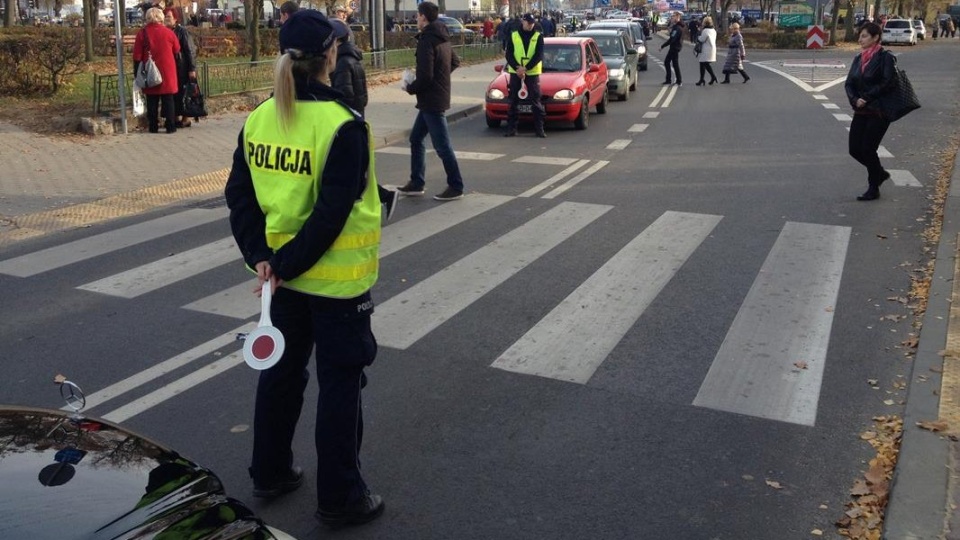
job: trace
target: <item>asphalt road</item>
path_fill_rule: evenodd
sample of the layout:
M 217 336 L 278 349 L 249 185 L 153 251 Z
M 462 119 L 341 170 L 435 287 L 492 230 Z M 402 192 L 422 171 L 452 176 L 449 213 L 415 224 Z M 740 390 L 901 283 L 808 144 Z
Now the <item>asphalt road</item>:
M 689 46 L 682 52 L 683 87 L 661 87 L 662 69 L 653 61 L 630 100 L 591 117 L 588 131 L 548 125 L 548 139 L 535 139 L 529 126 L 511 140 L 486 127 L 482 114 L 451 126 L 469 196 L 444 205 L 428 198 L 402 200 L 394 222 L 385 227 L 375 323 L 381 348 L 365 394 L 363 464 L 368 484 L 387 501 L 386 516 L 368 526 L 336 535 L 345 538 L 534 538 L 806 539 L 815 527 L 831 534 L 853 483 L 874 454 L 859 436 L 877 415 L 901 413 L 911 363 L 901 343 L 911 336 L 911 311 L 900 302 L 926 258 L 922 237 L 940 156 L 957 128 L 958 43 L 929 41 L 914 48 L 895 48 L 924 106 L 892 127 L 883 143 L 896 185 L 885 184 L 877 202 L 854 201 L 866 186 L 865 171 L 847 155 L 847 108 L 841 78 L 854 52 L 749 52 L 751 83 L 696 87 L 696 64 Z M 267 505 L 252 499 L 246 472 L 256 374 L 237 361 L 233 332 L 257 319 L 258 300 L 235 293 L 248 279 L 232 247 L 222 200 L 165 210 L 20 245 L 0 255 L 0 358 L 4 358 L 0 402 L 59 407 L 53 376 L 61 372 L 88 391 L 91 412 L 158 439 L 218 472 L 230 493 L 248 502 L 264 519 L 302 539 L 328 535 L 314 521 L 312 406 L 304 409 L 295 449 L 308 474 L 304 489 Z M 382 183 L 404 184 L 409 158 L 401 144 L 377 152 L 377 172 Z M 443 190 L 442 167 L 434 155 L 428 161 L 428 194 Z

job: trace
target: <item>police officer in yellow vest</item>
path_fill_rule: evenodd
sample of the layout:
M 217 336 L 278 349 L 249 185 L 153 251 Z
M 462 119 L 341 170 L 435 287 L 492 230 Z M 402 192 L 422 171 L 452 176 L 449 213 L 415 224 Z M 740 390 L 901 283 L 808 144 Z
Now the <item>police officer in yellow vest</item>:
M 525 84 L 528 95 L 523 101 L 530 102 L 536 136 L 542 138 L 546 137 L 544 130 L 545 112 L 541 99 L 539 76 L 542 71 L 543 47 L 542 33 L 534 29 L 537 20 L 529 12 L 521 17 L 521 29 L 513 31 L 507 43 L 505 54 L 507 69 L 510 74 L 509 87 L 510 106 L 508 114 L 506 137 L 516 136 L 518 120 L 521 86 Z
M 274 95 L 251 112 L 240 135 L 225 191 L 233 233 L 247 265 L 262 284 L 269 279 L 274 284 L 271 314 L 274 325 L 284 334 L 286 349 L 277 365 L 261 372 L 256 395 L 253 453 L 250 471 L 256 497 L 273 498 L 300 487 L 304 471 L 294 464 L 292 442 L 309 377 L 308 364 L 314 346 L 319 390 L 315 431 L 317 457 L 318 519 L 327 526 L 340 527 L 368 522 L 383 513 L 384 504 L 380 496 L 371 494 L 361 476 L 359 454 L 362 436 L 361 389 L 366 383 L 364 368 L 373 362 L 378 348 L 369 321 L 374 308 L 369 291 L 377 279 L 381 218 L 369 126 L 339 100 L 342 95 L 327 84 L 337 58 L 337 39 L 344 36 L 344 26 L 334 25 L 318 11 L 300 9 L 282 25 L 279 38 L 281 52 L 276 71 Z

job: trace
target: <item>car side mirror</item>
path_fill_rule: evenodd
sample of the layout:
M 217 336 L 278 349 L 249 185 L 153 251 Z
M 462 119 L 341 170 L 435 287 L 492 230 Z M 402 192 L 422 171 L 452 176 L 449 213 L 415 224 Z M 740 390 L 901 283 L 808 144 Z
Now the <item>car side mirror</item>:
M 592 73 L 599 72 L 601 67 L 597 64 L 590 64 L 588 68 L 588 71 Z
M 629 49 L 627 49 L 627 55 L 634 55 L 638 54 L 638 53 L 637 49 L 631 48 Z

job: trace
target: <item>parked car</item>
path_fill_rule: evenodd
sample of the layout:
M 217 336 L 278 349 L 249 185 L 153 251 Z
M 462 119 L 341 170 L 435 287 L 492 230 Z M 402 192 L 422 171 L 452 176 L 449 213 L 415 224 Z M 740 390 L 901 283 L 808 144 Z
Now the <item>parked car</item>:
M 590 37 L 596 42 L 604 61 L 607 65 L 608 79 L 607 87 L 610 93 L 617 96 L 620 101 L 628 101 L 630 90 L 636 90 L 637 78 L 637 51 L 632 47 L 625 30 L 621 28 L 597 29 L 590 28 L 575 35 L 579 37 Z
M 0 406 L 0 495 L 4 512 L 0 525 L 4 539 L 77 538 L 103 540 L 143 540 L 161 538 L 200 540 L 292 540 L 291 536 L 268 526 L 240 501 L 226 496 L 221 481 L 213 472 L 189 460 L 170 448 L 107 421 L 80 415 L 84 401 L 82 392 L 69 381 L 61 382 L 61 394 L 73 412 L 14 406 Z
M 925 26 L 923 21 L 915 18 L 912 22 L 914 30 L 916 34 L 918 39 L 925 40 L 926 36 L 926 31 Z
M 608 71 L 596 43 L 591 37 L 545 37 L 543 70 L 540 79 L 542 102 L 546 110 L 546 121 L 556 121 L 573 122 L 576 129 L 587 129 L 589 121 L 589 108 L 595 107 L 598 114 L 605 114 L 608 101 Z M 506 120 L 509 107 L 508 96 L 509 74 L 501 64 L 494 67 L 498 74 L 488 86 L 485 100 L 487 125 L 492 128 L 498 127 L 502 121 Z M 532 104 L 521 100 L 519 104 L 520 121 L 532 121 Z
M 632 39 L 632 48 L 636 49 L 638 59 L 637 63 L 640 71 L 647 71 L 648 67 L 648 55 L 645 43 L 645 38 L 643 29 L 638 19 L 632 19 L 628 20 L 617 20 L 599 21 L 592 24 L 588 27 L 588 30 L 600 29 L 621 28 L 627 31 Z
M 462 36 L 467 41 L 471 41 L 476 34 L 473 30 L 466 28 L 460 20 L 452 17 L 444 16 L 439 16 L 438 20 L 446 26 L 450 35 L 453 36 Z
M 904 19 L 888 19 L 884 25 L 881 40 L 882 44 L 903 43 L 913 45 L 917 45 L 917 35 L 910 20 Z

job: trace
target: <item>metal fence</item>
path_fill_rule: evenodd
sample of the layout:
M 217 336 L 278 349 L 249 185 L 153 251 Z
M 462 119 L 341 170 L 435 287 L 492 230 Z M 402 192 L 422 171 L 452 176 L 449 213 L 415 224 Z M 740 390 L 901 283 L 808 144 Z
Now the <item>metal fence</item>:
M 201 61 L 197 71 L 200 86 L 204 95 L 208 97 L 272 89 L 274 63 L 272 59 L 267 61 L 213 64 Z M 368 75 L 407 68 L 415 66 L 415 49 L 396 49 L 387 51 L 364 53 L 364 66 Z M 93 115 L 101 115 L 116 112 L 120 109 L 117 74 L 98 75 L 94 73 L 93 90 Z M 458 45 L 453 46 L 462 62 L 466 63 L 486 61 L 503 56 L 499 42 Z M 132 107 L 131 89 L 132 85 L 132 77 L 128 76 L 125 80 L 125 90 L 127 97 L 127 108 Z

